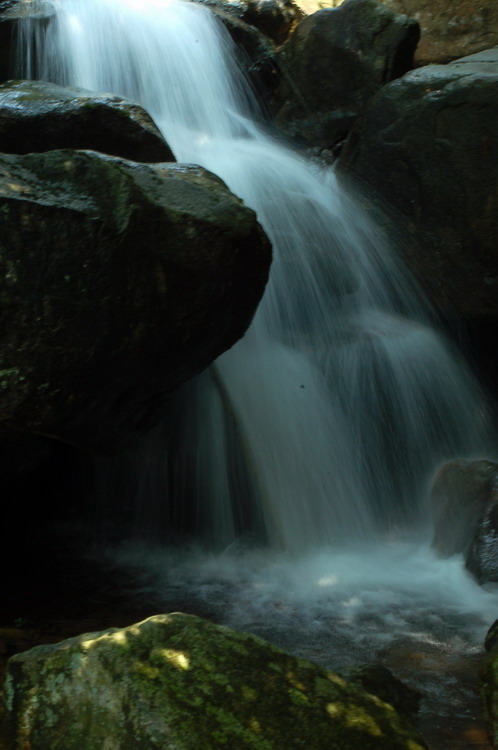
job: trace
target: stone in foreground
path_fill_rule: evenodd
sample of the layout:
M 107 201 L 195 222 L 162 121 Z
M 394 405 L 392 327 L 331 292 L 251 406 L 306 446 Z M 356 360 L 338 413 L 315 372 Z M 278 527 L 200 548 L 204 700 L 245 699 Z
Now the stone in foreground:
M 154 750 L 206 750 L 225 749 L 286 750 L 305 747 L 309 750 L 422 750 L 426 745 L 403 722 L 392 707 L 312 663 L 295 658 L 252 635 L 243 634 L 190 615 L 178 613 L 152 617 L 131 627 L 84 635 L 50 646 L 40 646 L 9 659 L 6 696 L 16 735 L 16 750 L 61 750 Z

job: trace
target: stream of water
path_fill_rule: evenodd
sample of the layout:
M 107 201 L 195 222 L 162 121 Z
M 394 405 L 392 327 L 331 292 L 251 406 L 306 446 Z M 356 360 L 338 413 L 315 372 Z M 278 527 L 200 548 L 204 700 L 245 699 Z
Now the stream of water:
M 459 559 L 438 561 L 430 550 L 430 516 L 426 497 L 432 472 L 446 459 L 483 453 L 486 409 L 467 369 L 432 325 L 431 314 L 378 227 L 340 183 L 333 170 L 314 165 L 269 133 L 225 27 L 205 7 L 175 0 L 57 0 L 56 15 L 34 45 L 29 26 L 23 34 L 25 75 L 125 96 L 143 104 L 163 132 L 178 161 L 200 164 L 219 175 L 255 212 L 273 244 L 274 257 L 268 289 L 246 336 L 178 394 L 176 419 L 144 441 L 133 461 L 137 531 L 161 527 L 165 538 L 184 525 L 204 548 L 185 547 L 172 553 L 164 546 L 129 547 L 119 554 L 137 571 L 148 570 L 164 602 L 194 607 L 241 629 L 251 630 L 294 651 L 334 667 L 371 659 L 399 641 L 430 644 L 442 653 L 474 651 L 494 617 L 497 596 L 474 585 Z M 107 474 L 126 472 L 127 457 L 106 464 Z

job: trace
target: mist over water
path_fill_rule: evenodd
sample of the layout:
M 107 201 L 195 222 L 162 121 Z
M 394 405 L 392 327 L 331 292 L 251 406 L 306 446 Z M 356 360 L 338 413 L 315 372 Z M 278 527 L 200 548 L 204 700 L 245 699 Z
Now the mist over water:
M 126 547 L 117 558 L 136 571 L 138 588 L 152 586 L 164 602 L 194 607 L 240 629 L 250 630 L 332 667 L 353 659 L 368 660 L 398 638 L 439 643 L 441 651 L 467 650 L 477 643 L 492 620 L 497 596 L 474 585 L 459 559 L 437 560 L 429 548 L 430 520 L 426 491 L 433 471 L 446 459 L 483 452 L 486 410 L 467 368 L 432 326 L 430 310 L 391 251 L 387 239 L 329 168 L 318 167 L 268 134 L 228 33 L 207 8 L 186 2 L 150 0 L 58 0 L 56 17 L 34 43 L 33 30 L 25 26 L 22 44 L 27 76 L 119 94 L 140 102 L 154 118 L 179 161 L 199 164 L 214 172 L 255 211 L 273 244 L 274 258 L 269 284 L 248 334 L 205 373 L 181 389 L 169 423 L 144 440 L 132 463 L 136 473 L 134 507 L 138 538 L 154 528 L 156 538 L 171 538 L 178 531 L 195 537 L 202 548 Z M 130 457 L 104 462 L 108 476 L 121 476 Z M 258 540 L 253 547 L 237 541 L 248 537 Z

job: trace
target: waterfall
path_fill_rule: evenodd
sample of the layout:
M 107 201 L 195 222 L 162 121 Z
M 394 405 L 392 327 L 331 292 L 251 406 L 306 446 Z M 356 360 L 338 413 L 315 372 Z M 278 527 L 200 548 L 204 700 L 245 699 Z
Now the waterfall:
M 147 448 L 147 471 L 161 474 L 160 509 L 150 511 L 174 527 L 185 512 L 212 543 L 224 547 L 249 528 L 264 537 L 271 547 L 293 551 L 355 543 L 427 524 L 426 491 L 432 472 L 445 458 L 472 453 L 482 445 L 483 409 L 472 377 L 433 326 L 423 298 L 396 259 L 380 229 L 340 183 L 333 170 L 313 165 L 266 130 L 254 95 L 238 62 L 237 50 L 223 25 L 203 6 L 179 0 L 57 0 L 56 14 L 35 44 L 24 38 L 25 51 L 36 47 L 37 57 L 23 53 L 31 67 L 26 76 L 122 95 L 143 104 L 158 125 L 179 161 L 199 164 L 219 175 L 256 213 L 273 245 L 274 259 L 267 290 L 247 335 L 178 396 L 178 420 L 171 419 L 161 442 Z M 145 493 L 158 494 L 156 480 L 145 481 Z M 160 468 L 150 466 L 151 450 Z

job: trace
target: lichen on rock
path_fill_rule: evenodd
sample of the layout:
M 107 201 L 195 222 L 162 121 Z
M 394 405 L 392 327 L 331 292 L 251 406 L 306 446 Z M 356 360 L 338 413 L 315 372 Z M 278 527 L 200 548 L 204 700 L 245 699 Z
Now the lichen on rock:
M 8 704 L 15 731 L 18 749 L 29 746 L 33 750 L 95 750 L 96 746 L 112 750 L 176 750 L 232 748 L 262 750 L 287 750 L 291 748 L 358 750 L 423 750 L 425 743 L 400 719 L 393 707 L 318 666 L 292 656 L 254 636 L 237 632 L 191 615 L 178 613 L 156 616 L 129 627 L 80 636 L 53 646 L 41 646 L 9 659 L 7 684 Z

